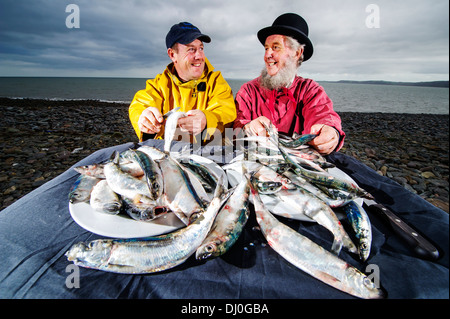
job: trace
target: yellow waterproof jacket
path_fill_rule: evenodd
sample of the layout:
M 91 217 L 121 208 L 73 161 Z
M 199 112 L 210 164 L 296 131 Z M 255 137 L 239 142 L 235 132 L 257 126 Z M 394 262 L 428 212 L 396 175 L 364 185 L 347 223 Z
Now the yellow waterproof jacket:
M 205 69 L 201 78 L 197 80 L 192 80 L 184 83 L 180 81 L 176 75 L 173 63 L 169 64 L 163 73 L 158 75 L 153 79 L 147 80 L 145 90 L 141 90 L 137 92 L 129 108 L 129 116 L 133 127 L 141 142 L 143 136 L 138 127 L 138 119 L 145 108 L 153 106 L 159 109 L 163 115 L 175 107 L 181 107 L 180 112 L 186 112 L 193 109 L 197 109 L 203 111 L 206 117 L 206 134 L 201 136 L 204 140 L 209 139 L 217 129 L 223 132 L 225 127 L 230 126 L 236 117 L 236 108 L 232 92 L 230 87 L 223 77 L 220 71 L 216 71 L 206 58 L 205 61 Z M 154 138 L 163 138 L 164 134 L 164 126 L 161 130 Z

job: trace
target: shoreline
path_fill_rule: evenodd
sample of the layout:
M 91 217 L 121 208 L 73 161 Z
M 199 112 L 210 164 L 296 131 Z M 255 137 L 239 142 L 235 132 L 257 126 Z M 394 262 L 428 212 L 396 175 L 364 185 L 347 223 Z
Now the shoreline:
M 0 98 L 0 109 L 2 116 L 0 123 L 0 211 L 31 191 L 65 171 L 77 162 L 99 149 L 129 142 L 139 142 L 128 119 L 128 104 L 93 100 L 53 100 Z M 383 175 L 387 176 L 448 213 L 449 209 L 448 157 L 449 114 L 431 114 L 338 112 L 342 119 L 343 129 L 347 134 L 344 146 L 340 152 L 354 157 Z

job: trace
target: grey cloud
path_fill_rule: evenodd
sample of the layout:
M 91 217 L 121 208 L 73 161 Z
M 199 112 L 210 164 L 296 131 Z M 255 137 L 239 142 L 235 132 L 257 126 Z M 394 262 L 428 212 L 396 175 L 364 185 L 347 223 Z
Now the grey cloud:
M 81 76 L 85 75 L 151 77 L 162 71 L 169 62 L 165 46 L 165 36 L 172 24 L 182 21 L 192 22 L 213 39 L 206 47 L 207 56 L 216 68 L 222 71 L 225 77 L 236 78 L 252 78 L 258 75 L 263 65 L 263 49 L 256 36 L 258 30 L 271 24 L 276 17 L 285 12 L 296 12 L 307 19 L 315 49 L 314 57 L 300 68 L 299 74 L 323 80 L 348 79 L 358 79 L 362 76 L 377 79 L 407 81 L 433 77 L 437 80 L 448 79 L 448 0 L 427 1 L 421 0 L 409 0 L 397 1 L 379 0 L 375 2 L 380 8 L 381 28 L 369 29 L 365 24 L 367 3 L 353 0 L 281 1 L 240 0 L 222 1 L 200 1 L 184 0 L 162 1 L 104 1 L 72 0 L 80 9 L 80 29 L 66 29 L 65 22 L 67 15 L 65 8 L 69 2 L 47 1 L 2 0 L 0 15 L 0 75 L 42 75 Z

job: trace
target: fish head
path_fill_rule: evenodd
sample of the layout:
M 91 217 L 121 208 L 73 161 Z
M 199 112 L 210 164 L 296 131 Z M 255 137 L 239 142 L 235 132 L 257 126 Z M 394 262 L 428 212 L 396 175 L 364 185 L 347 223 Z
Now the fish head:
M 370 253 L 371 247 L 371 240 L 367 238 L 361 238 L 359 242 L 358 251 L 360 257 L 363 261 L 367 260 L 368 257 Z
M 137 203 L 125 198 L 123 202 L 124 204 L 124 211 L 135 220 L 146 221 L 150 221 L 165 214 L 169 212 L 169 209 L 165 206 L 160 206 L 156 204 L 156 203 L 152 201 L 148 202 L 147 201 L 143 202 L 139 202 Z M 143 199 L 143 197 L 140 198 Z
M 104 178 L 103 170 L 104 168 L 104 164 L 99 163 L 95 163 L 93 164 L 80 166 L 74 167 L 74 170 L 79 173 L 83 175 L 94 176 L 98 176 Z
M 89 198 L 89 191 L 87 190 L 77 189 L 79 190 L 74 190 L 69 193 L 69 202 L 73 204 L 84 202 L 86 202 Z
M 196 252 L 196 259 L 199 260 L 204 260 L 214 255 L 214 254 L 217 250 L 217 246 L 215 242 L 214 241 L 203 244 L 199 247 Z
M 110 162 L 111 162 L 116 165 L 119 165 L 120 157 L 120 151 L 119 153 L 116 149 L 111 155 L 110 158 Z
M 362 298 L 369 299 L 381 299 L 386 298 L 387 295 L 383 288 L 380 287 L 376 280 L 372 281 L 369 277 L 355 268 L 350 266 L 345 270 L 346 285 L 353 290 L 352 294 L 356 295 Z
M 140 220 L 145 221 L 149 221 L 154 220 L 154 219 L 166 214 L 169 212 L 168 208 L 164 206 L 151 205 L 147 205 L 147 208 L 140 210 Z
M 121 202 L 114 202 L 110 203 L 106 203 L 103 207 L 104 208 L 103 212 L 110 214 L 118 214 L 120 211 L 122 206 Z
M 69 201 L 74 204 L 77 203 L 82 202 L 87 200 L 90 193 L 90 189 L 83 188 L 83 177 L 84 176 L 80 175 L 71 187 L 69 193 Z
M 161 197 L 163 189 L 162 183 L 163 182 L 158 179 L 155 178 L 150 181 L 150 192 L 152 196 L 153 197 L 151 198 L 155 200 Z
M 281 182 L 269 181 L 257 181 L 256 186 L 260 194 L 273 194 L 277 192 L 281 189 L 283 185 Z
M 68 260 L 73 262 L 78 265 L 86 267 L 95 266 L 101 265 L 107 263 L 110 256 L 113 244 L 110 240 L 95 240 L 88 243 L 81 242 L 73 245 L 65 254 Z

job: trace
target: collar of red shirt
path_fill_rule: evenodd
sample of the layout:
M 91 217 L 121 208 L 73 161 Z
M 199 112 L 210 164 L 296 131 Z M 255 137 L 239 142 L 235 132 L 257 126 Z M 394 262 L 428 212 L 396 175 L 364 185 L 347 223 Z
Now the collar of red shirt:
M 291 102 L 296 103 L 295 99 L 292 93 L 292 91 L 285 87 L 279 90 L 275 90 L 270 91 L 269 96 L 268 104 L 267 105 L 271 113 L 273 120 L 278 123 L 274 123 L 278 125 L 279 119 L 278 114 L 275 110 L 275 105 L 277 98 L 286 95 Z

